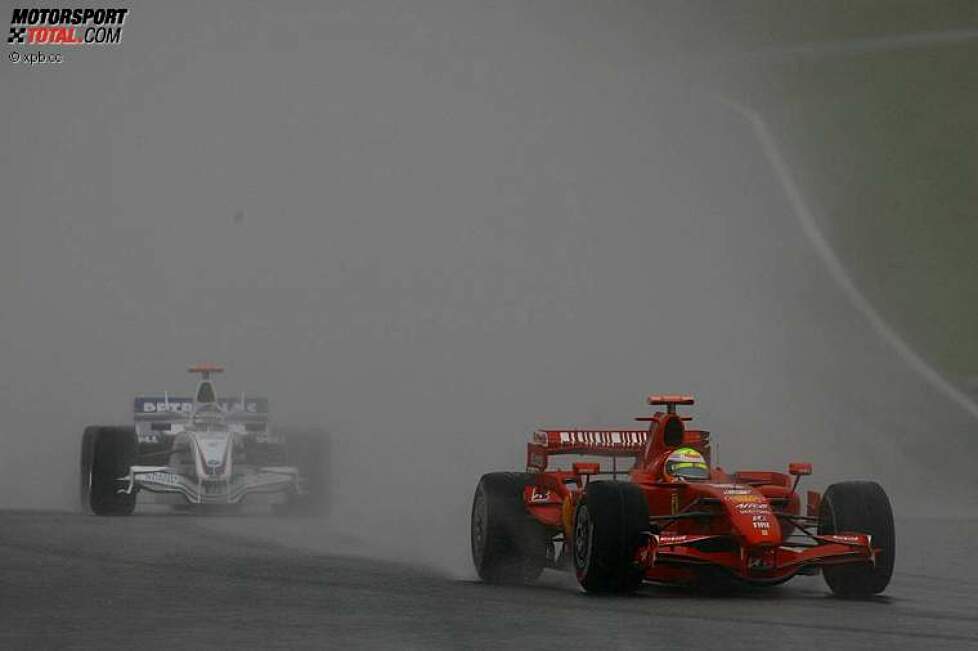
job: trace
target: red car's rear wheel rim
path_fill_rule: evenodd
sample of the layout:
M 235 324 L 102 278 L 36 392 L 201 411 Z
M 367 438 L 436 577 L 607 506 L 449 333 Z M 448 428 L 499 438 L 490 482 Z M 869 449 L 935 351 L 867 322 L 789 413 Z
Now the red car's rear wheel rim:
M 472 517 L 472 529 L 471 533 L 472 539 L 473 554 L 477 563 L 481 562 L 484 553 L 486 541 L 486 526 L 488 518 L 487 507 L 487 501 L 482 491 L 479 491 L 475 499 Z
M 593 525 L 588 509 L 586 505 L 581 505 L 578 510 L 575 522 L 573 548 L 575 569 L 579 576 L 585 573 L 590 565 L 592 549 Z

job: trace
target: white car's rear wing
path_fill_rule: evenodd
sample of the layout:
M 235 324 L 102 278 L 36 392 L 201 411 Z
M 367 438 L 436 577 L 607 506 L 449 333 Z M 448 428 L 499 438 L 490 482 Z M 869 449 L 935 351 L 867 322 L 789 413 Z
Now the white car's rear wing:
M 135 421 L 171 421 L 184 419 L 193 413 L 194 400 L 190 397 L 173 397 L 165 394 L 161 396 L 137 396 L 133 402 L 133 412 Z M 266 421 L 269 416 L 269 399 L 262 397 L 240 397 L 222 397 L 217 400 L 218 405 L 228 418 L 240 421 Z
M 137 422 L 141 421 L 172 420 L 185 418 L 191 414 L 193 409 L 193 399 L 189 397 L 171 397 L 165 394 L 161 396 L 137 396 L 133 402 L 133 410 L 134 418 Z

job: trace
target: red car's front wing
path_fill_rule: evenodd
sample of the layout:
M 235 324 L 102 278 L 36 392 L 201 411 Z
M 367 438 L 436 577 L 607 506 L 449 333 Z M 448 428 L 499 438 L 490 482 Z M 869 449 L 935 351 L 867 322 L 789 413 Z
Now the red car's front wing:
M 720 541 L 730 537 L 718 535 L 649 535 L 648 542 L 637 550 L 634 562 L 645 569 L 647 580 L 673 582 L 680 578 L 676 569 L 692 569 L 706 565 L 722 568 L 741 580 L 756 583 L 777 583 L 790 578 L 806 567 L 853 563 L 874 563 L 877 550 L 871 547 L 871 536 L 856 533 L 813 536 L 813 544 L 756 547 L 752 549 L 741 547 L 731 551 L 705 551 L 695 546 L 710 541 Z

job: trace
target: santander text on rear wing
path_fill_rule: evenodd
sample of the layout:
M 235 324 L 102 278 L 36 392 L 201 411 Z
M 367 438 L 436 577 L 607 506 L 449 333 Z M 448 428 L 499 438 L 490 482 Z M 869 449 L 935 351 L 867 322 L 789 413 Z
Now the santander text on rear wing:
M 644 451 L 649 435 L 648 430 L 624 429 L 575 429 L 571 430 L 536 430 L 527 446 L 527 469 L 542 471 L 547 469 L 549 456 L 574 454 L 616 457 L 639 457 Z

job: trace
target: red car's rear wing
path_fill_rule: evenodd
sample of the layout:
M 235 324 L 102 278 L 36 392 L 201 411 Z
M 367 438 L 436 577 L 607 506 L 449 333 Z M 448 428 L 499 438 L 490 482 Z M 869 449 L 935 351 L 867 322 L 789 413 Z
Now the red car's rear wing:
M 527 469 L 546 471 L 549 455 L 580 454 L 617 457 L 622 456 L 638 457 L 644 451 L 649 434 L 647 430 L 597 429 L 586 430 L 537 430 L 527 446 Z

